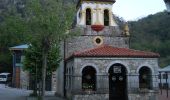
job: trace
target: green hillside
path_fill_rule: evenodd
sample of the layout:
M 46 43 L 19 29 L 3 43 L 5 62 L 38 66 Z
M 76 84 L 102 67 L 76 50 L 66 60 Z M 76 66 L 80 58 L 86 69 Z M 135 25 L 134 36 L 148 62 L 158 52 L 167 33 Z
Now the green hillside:
M 160 61 L 160 66 L 162 67 L 166 66 L 170 64 L 170 15 L 169 15 L 165 12 L 161 12 L 153 15 L 150 15 L 137 21 L 130 21 L 129 24 L 131 36 L 131 42 L 130 47 L 136 49 L 150 51 L 159 53 L 161 57 L 159 61 Z

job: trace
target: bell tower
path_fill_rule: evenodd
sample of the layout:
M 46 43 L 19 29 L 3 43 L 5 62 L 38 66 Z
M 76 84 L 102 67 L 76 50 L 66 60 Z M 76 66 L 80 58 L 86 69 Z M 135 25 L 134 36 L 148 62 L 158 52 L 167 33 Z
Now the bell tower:
M 78 51 L 82 51 L 82 50 L 94 48 L 103 45 L 108 45 L 113 47 L 128 48 L 129 48 L 129 35 L 130 37 L 128 26 L 126 25 L 124 30 L 120 30 L 120 29 L 115 20 L 112 11 L 112 6 L 115 2 L 115 0 L 79 0 L 77 4 L 76 22 L 74 23 L 76 24 L 74 30 L 75 30 L 78 28 L 80 31 L 80 36 L 75 37 L 67 40 L 66 44 L 66 48 L 69 48 L 65 50 L 66 57 L 69 57 L 73 53 Z
M 112 10 L 112 6 L 115 2 L 115 0 L 79 0 L 77 6 L 78 11 L 77 12 L 77 25 L 96 25 L 113 26 L 117 26 L 117 24 L 116 24 L 114 19 L 113 18 Z

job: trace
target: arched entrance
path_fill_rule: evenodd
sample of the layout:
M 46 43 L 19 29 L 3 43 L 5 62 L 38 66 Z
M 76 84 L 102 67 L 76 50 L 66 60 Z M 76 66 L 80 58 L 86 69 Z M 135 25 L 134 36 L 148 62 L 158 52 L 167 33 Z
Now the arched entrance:
M 112 65 L 109 70 L 109 100 L 128 100 L 127 97 L 127 77 L 126 75 L 127 71 L 125 67 L 121 64 L 117 63 L 117 64 Z

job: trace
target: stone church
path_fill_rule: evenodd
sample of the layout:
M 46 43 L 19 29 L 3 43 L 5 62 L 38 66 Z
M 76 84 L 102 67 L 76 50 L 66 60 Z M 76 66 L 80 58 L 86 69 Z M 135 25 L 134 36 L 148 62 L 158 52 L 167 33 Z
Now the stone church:
M 64 59 L 61 63 L 61 65 L 57 71 L 57 85 L 56 94 L 64 96 L 70 100 L 157 100 L 158 86 L 158 62 L 159 54 L 151 52 L 148 52 L 131 49 L 129 47 L 129 42 L 130 36 L 128 27 L 126 24 L 124 30 L 120 30 L 113 16 L 112 10 L 112 6 L 115 2 L 115 0 L 79 0 L 77 4 L 76 23 L 74 30 L 79 29 L 80 36 L 76 36 L 69 39 L 63 41 L 61 50 L 63 54 Z

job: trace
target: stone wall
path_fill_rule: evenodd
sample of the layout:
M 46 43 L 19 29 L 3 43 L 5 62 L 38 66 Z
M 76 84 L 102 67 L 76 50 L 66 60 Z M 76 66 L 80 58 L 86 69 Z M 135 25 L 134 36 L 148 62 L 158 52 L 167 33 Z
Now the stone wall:
M 88 94 L 84 95 L 74 95 L 72 99 L 70 100 L 109 100 L 109 94 Z
M 20 88 L 24 89 L 28 89 L 29 87 L 29 73 L 27 71 L 23 71 L 23 69 L 21 67 L 20 74 Z
M 127 70 L 127 91 L 129 100 L 139 100 L 135 98 L 143 97 L 144 99 L 141 100 L 157 100 L 156 94 L 158 87 L 158 77 L 157 79 L 158 71 L 158 62 L 157 64 L 158 59 L 156 58 L 116 58 L 112 57 L 108 58 L 103 58 L 88 57 L 84 58 L 75 58 L 70 62 L 68 63 L 67 67 L 73 67 L 74 70 L 72 74 L 71 75 L 72 85 L 67 90 L 67 96 L 68 98 L 72 98 L 72 100 L 87 100 L 88 97 L 88 100 L 107 100 L 109 99 L 105 96 L 102 97 L 102 95 L 105 95 L 109 90 L 109 86 L 108 73 L 109 69 L 112 65 L 117 63 L 121 64 L 125 66 Z M 97 73 L 96 72 L 97 78 L 97 88 L 95 92 L 88 95 L 78 95 L 81 94 L 85 94 L 83 90 L 82 92 L 82 71 L 85 66 L 91 66 L 95 68 Z M 147 91 L 148 92 L 139 91 L 139 68 L 146 66 L 151 69 L 153 77 L 152 78 L 152 84 L 153 88 L 152 89 Z M 103 98 L 101 99 L 95 99 L 97 98 Z M 107 89 L 105 90 L 101 91 L 103 90 L 101 89 Z M 100 93 L 100 95 L 96 95 Z M 83 97 L 82 98 L 82 99 L 79 98 Z
M 75 52 L 84 50 L 93 48 L 98 46 L 97 44 L 96 46 L 95 40 L 94 40 L 96 36 L 81 36 L 77 37 L 74 37 L 69 40 L 67 40 L 66 45 L 66 58 L 70 56 Z M 114 37 L 100 36 L 103 40 L 103 44 L 112 46 L 115 47 L 126 48 L 130 47 L 128 46 L 129 44 L 129 39 L 124 37 Z
M 158 100 L 158 92 L 151 92 L 153 91 L 147 93 L 133 94 L 129 94 L 129 100 Z

